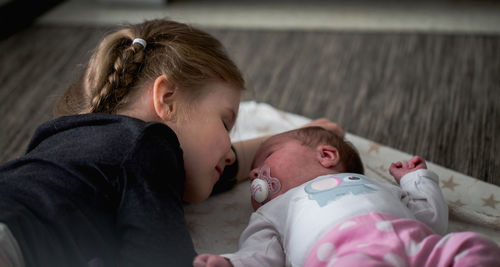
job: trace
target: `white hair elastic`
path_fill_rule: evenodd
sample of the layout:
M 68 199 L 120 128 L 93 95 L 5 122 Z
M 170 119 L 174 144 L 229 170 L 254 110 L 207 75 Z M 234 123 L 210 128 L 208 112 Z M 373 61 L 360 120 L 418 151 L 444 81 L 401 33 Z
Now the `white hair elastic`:
M 138 43 L 142 45 L 144 49 L 145 48 L 146 48 L 147 43 L 144 39 L 140 38 L 135 38 L 132 43 L 133 46 L 136 43 Z

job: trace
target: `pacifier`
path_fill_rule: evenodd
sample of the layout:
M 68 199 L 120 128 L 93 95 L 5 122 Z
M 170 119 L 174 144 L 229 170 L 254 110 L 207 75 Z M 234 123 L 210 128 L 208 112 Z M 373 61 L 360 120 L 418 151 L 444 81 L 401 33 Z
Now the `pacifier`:
M 251 184 L 251 195 L 254 200 L 259 203 L 263 204 L 271 199 L 271 197 L 279 191 L 281 187 L 279 180 L 270 176 L 270 166 L 265 165 L 260 168 L 259 172 L 258 177 L 253 180 Z

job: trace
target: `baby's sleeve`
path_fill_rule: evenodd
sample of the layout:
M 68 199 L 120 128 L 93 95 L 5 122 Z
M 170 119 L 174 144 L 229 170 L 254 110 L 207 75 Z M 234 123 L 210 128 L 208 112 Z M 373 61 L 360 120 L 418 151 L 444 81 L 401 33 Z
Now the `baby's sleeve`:
M 285 266 L 285 258 L 279 234 L 275 228 L 261 214 L 254 212 L 251 217 L 249 224 L 240 236 L 239 249 L 237 252 L 230 254 L 224 254 L 220 256 L 228 258 L 235 267 L 244 266 L 244 267 L 281 266 Z
M 427 169 L 421 169 L 407 174 L 401 179 L 400 184 L 405 193 L 402 200 L 413 213 L 418 220 L 424 223 L 428 226 L 435 232 L 441 235 L 447 233 L 448 223 L 448 207 L 441 190 L 439 186 L 439 178 L 437 174 Z

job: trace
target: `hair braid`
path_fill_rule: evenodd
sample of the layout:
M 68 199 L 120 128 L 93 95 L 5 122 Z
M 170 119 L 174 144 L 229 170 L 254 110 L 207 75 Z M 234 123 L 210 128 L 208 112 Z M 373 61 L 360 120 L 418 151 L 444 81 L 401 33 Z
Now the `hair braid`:
M 145 55 L 144 47 L 140 44 L 136 43 L 127 47 L 119 46 L 115 49 L 121 50 L 115 60 L 107 77 L 106 82 L 102 85 L 91 99 L 91 107 L 90 112 L 112 113 L 122 104 L 122 100 L 127 94 L 135 83 L 139 72 L 143 63 Z M 132 43 L 132 41 L 128 39 L 128 43 Z

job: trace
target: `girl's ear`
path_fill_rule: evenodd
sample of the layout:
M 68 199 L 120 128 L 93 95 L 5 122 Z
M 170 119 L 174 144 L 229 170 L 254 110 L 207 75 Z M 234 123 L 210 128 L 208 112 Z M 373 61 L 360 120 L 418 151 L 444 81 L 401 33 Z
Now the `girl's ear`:
M 174 112 L 176 108 L 175 101 L 178 97 L 179 93 L 176 86 L 174 82 L 165 75 L 161 75 L 156 78 L 153 85 L 153 99 L 154 109 L 157 115 L 164 121 L 169 121 L 173 120 Z
M 331 168 L 340 167 L 340 156 L 338 151 L 335 147 L 328 145 L 320 145 L 316 148 L 318 153 L 317 155 L 318 159 L 318 160 L 321 165 L 326 168 Z

